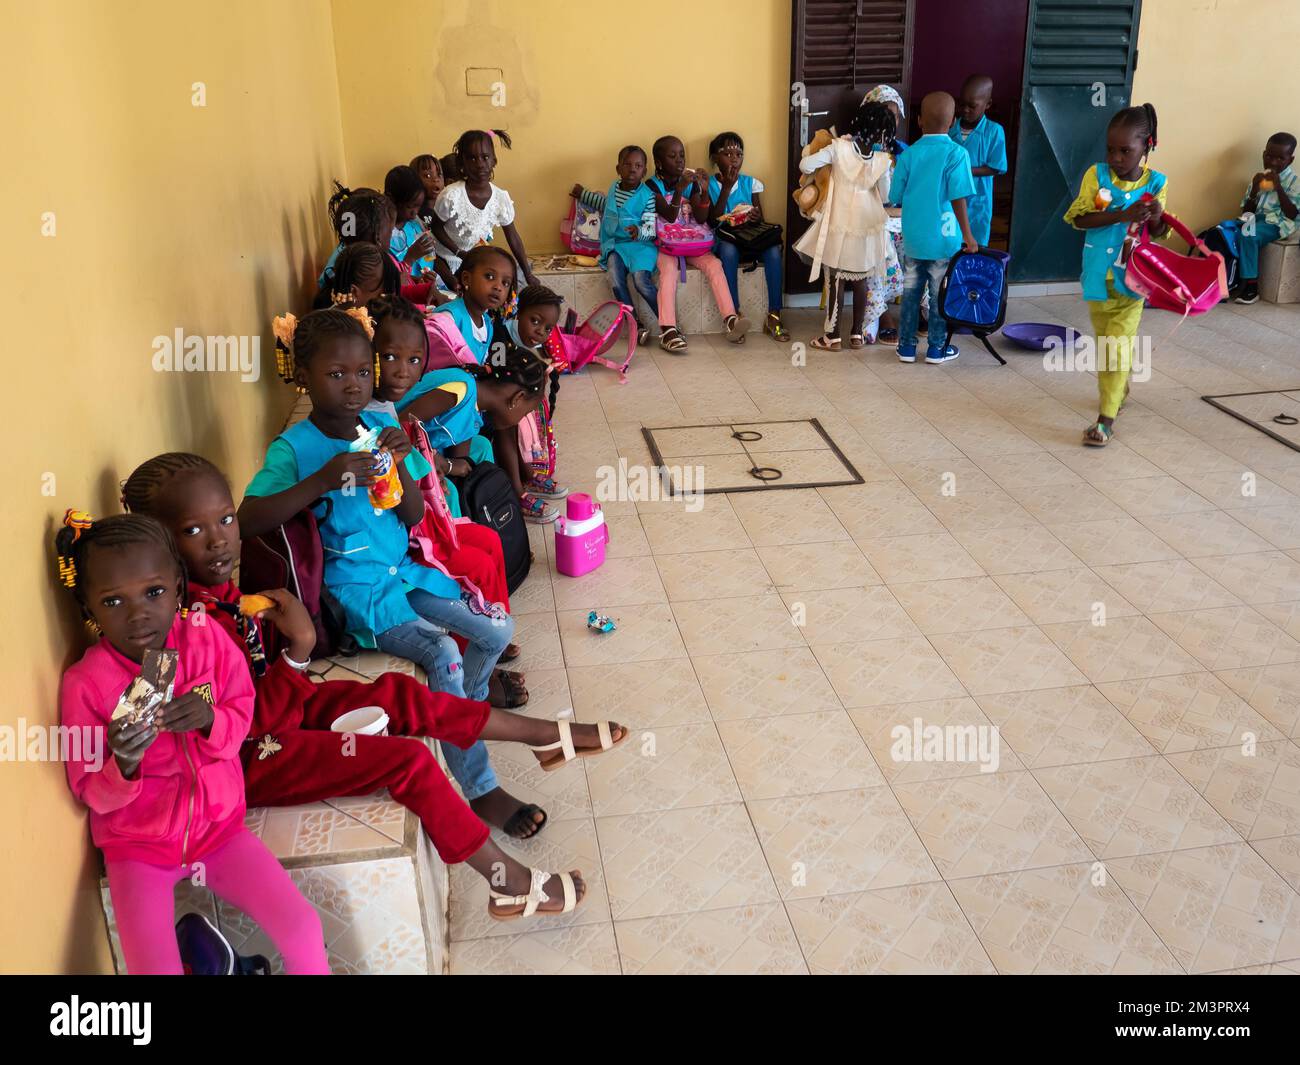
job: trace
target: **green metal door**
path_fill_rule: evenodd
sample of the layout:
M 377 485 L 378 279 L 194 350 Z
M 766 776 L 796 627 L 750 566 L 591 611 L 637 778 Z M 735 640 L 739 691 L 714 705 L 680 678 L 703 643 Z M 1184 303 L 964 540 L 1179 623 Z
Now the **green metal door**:
M 1105 133 L 1110 114 L 1130 104 L 1141 0 L 1030 0 L 1019 146 L 1015 177 L 1011 231 L 1011 278 L 1020 282 L 1077 280 L 1080 271 L 1082 236 L 1061 221 L 1086 167 L 1105 160 Z

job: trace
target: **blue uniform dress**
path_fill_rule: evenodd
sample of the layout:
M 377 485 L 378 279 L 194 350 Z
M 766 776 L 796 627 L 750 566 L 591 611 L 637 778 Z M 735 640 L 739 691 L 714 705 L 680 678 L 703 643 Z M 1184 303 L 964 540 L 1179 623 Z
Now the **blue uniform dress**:
M 602 206 L 601 244 L 600 265 L 609 272 L 613 293 L 620 302 L 635 308 L 628 282 L 630 278 L 652 313 L 657 314 L 658 293 L 654 278 L 658 254 L 653 223 L 654 194 L 650 187 L 644 183 L 629 194 L 620 206 L 618 200 L 623 191 L 616 180 L 606 193 Z M 627 234 L 627 227 L 636 227 L 637 234 L 634 238 Z
M 983 166 L 989 167 L 1003 175 L 1008 168 L 1004 129 L 985 114 L 971 131 L 964 131 L 958 118 L 949 131 L 949 137 L 967 151 L 972 168 Z M 972 234 L 979 245 L 987 246 L 990 237 L 993 206 L 993 175 L 974 176 L 975 192 L 967 201 L 968 220 Z
M 760 258 L 765 273 L 769 312 L 780 312 L 783 303 L 782 261 L 783 244 L 778 242 L 762 252 Z M 714 243 L 714 252 L 720 259 L 734 305 L 739 309 L 738 275 L 741 253 L 735 244 L 719 239 Z M 754 204 L 754 194 L 764 191 L 762 184 L 749 175 L 741 173 L 729 193 L 721 212 L 726 213 L 743 204 Z M 708 192 L 712 202 L 718 202 L 722 189 L 720 177 L 716 174 L 709 177 Z
M 393 510 L 375 511 L 364 488 L 330 490 L 316 511 L 324 557 L 325 585 L 343 611 L 347 630 L 363 647 L 376 648 L 421 664 L 430 689 L 485 701 L 491 670 L 513 635 L 513 620 L 488 618 L 471 610 L 456 581 L 440 571 L 419 565 L 408 554 L 409 530 Z M 246 489 L 247 496 L 273 496 L 314 473 L 337 455 L 348 450 L 350 441 L 327 437 L 308 419 L 293 425 L 272 442 L 266 464 Z M 448 765 L 468 798 L 477 797 L 499 786 L 481 740 L 466 752 L 445 744 Z M 397 427 L 397 422 L 383 412 L 366 410 L 358 418 L 367 427 Z M 414 479 L 428 473 L 428 464 L 414 452 L 406 460 L 407 473 Z M 448 630 L 462 634 L 468 641 L 463 659 Z
M 927 134 L 911 145 L 896 161 L 890 195 L 902 208 L 903 243 L 906 255 L 899 333 L 899 356 L 915 355 L 922 291 L 928 287 L 930 300 L 928 356 L 936 356 L 947 349 L 947 323 L 939 312 L 939 288 L 950 258 L 962 245 L 961 231 L 952 208 L 952 200 L 970 198 L 975 190 L 968 153 L 944 134 Z
M 471 314 L 462 296 L 434 308 L 436 313 L 444 313 L 450 315 L 470 351 L 480 365 L 485 362 L 490 349 L 492 329 L 489 317 L 485 312 L 483 326 L 478 328 L 487 334 L 481 338 L 475 336 L 475 325 Z

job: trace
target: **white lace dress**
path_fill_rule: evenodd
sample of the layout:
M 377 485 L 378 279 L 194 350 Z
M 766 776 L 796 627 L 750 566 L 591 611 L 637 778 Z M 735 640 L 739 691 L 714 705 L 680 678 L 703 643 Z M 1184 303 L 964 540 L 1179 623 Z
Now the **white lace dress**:
M 892 240 L 887 230 L 887 217 L 883 204 L 887 193 L 892 160 L 886 152 L 873 152 L 865 156 L 858 151 L 851 137 L 843 136 L 833 141 L 829 147 L 801 161 L 801 169 L 808 173 L 822 165 L 831 166 L 831 177 L 825 203 L 813 222 L 794 245 L 795 251 L 811 265 L 811 280 L 817 280 L 823 265 L 845 281 L 885 274 L 891 257 L 896 261 Z
M 496 228 L 514 223 L 515 206 L 508 192 L 492 183 L 489 201 L 480 209 L 470 201 L 464 182 L 460 181 L 446 186 L 439 194 L 434 205 L 434 213 L 444 224 L 449 236 L 457 246 L 449 249 L 435 239 L 436 254 L 448 262 L 453 273 L 459 268 L 461 255 L 477 245 L 492 242 Z

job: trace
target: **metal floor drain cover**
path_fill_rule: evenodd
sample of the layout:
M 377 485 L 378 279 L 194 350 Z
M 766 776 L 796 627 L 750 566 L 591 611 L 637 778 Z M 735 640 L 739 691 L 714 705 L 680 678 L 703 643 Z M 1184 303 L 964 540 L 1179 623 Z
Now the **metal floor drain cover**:
M 1200 397 L 1206 402 L 1295 450 L 1300 451 L 1300 389 L 1291 389 L 1204 396 Z

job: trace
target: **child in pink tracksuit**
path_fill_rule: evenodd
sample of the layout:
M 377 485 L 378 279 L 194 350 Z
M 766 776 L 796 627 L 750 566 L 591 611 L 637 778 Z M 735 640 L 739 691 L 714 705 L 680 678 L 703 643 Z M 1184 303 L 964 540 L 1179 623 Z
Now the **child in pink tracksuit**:
M 102 851 L 127 972 L 180 975 L 182 966 L 174 925 L 174 887 L 183 877 L 195 879 L 257 921 L 279 949 L 289 974 L 329 973 L 321 926 L 316 913 L 269 849 L 244 826 L 244 780 L 238 754 L 252 720 L 255 691 L 242 651 L 220 626 L 180 614 L 186 591 L 183 565 L 171 535 L 155 519 L 129 514 L 92 522 L 85 514 L 69 511 L 57 540 L 60 575 L 101 637 L 64 675 L 61 696 L 62 724 L 82 735 L 100 729 L 99 745 L 81 744 L 79 754 L 103 750 L 103 762 L 70 757 L 66 768 L 72 792 L 89 807 L 93 840 Z M 154 718 L 127 725 L 128 717 L 111 718 L 120 697 L 139 674 L 145 651 L 172 648 L 179 654 L 173 699 L 158 709 Z

